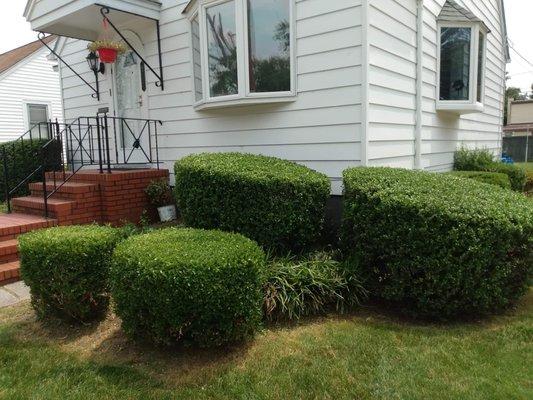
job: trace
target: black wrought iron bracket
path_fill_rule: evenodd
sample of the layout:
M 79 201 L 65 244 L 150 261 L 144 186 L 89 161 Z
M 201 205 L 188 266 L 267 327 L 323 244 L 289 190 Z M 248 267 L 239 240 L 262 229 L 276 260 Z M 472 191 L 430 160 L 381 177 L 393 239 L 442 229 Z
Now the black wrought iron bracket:
M 155 83 L 156 86 L 161 88 L 161 90 L 164 90 L 164 80 L 163 75 L 162 56 L 161 47 L 160 28 L 159 21 L 155 20 L 156 27 L 158 48 L 159 68 L 159 73 L 156 72 L 131 44 L 114 24 L 109 18 L 108 14 L 109 15 L 111 11 L 110 7 L 102 6 L 100 10 L 103 17 L 120 37 L 137 56 L 142 61 L 141 65 L 145 65 L 154 75 L 158 79 Z
M 43 40 L 47 35 L 43 32 L 38 32 L 38 38 L 43 45 L 47 47 L 50 52 L 61 62 L 69 69 L 89 87 L 93 92 L 91 96 L 99 101 L 100 99 L 99 82 L 97 73 L 95 74 L 96 88 L 85 79 L 77 72 L 58 54 Z

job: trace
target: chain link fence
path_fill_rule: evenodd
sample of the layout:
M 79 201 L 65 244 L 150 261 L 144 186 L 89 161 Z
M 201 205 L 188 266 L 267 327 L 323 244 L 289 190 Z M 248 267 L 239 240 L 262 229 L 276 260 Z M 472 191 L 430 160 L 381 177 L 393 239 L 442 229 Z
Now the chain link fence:
M 514 162 L 533 162 L 533 134 L 528 136 L 504 137 L 502 145 L 503 153 L 511 157 Z

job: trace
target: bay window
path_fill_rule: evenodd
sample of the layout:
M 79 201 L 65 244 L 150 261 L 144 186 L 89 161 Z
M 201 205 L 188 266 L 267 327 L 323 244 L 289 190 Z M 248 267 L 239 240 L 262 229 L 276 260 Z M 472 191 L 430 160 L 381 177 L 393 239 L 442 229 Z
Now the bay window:
M 437 110 L 452 112 L 459 114 L 479 112 L 483 111 L 485 79 L 486 31 L 481 23 L 470 23 L 443 24 L 439 24 L 439 50 L 437 95 Z
M 293 0 L 197 0 L 191 8 L 187 7 L 185 12 L 189 15 L 191 34 L 193 90 L 195 105 L 202 108 L 232 105 L 290 101 L 294 98 L 293 39 L 291 17 Z

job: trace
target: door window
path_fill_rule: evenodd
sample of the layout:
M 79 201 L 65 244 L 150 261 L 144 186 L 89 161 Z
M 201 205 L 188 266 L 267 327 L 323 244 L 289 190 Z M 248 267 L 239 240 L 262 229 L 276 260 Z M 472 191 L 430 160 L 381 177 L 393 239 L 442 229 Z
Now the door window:
M 141 108 L 142 106 L 142 93 L 140 77 L 140 61 L 135 53 L 130 50 L 119 56 L 116 65 L 116 76 L 118 117 L 125 118 L 142 118 Z M 126 126 L 121 129 L 121 143 L 123 147 L 130 148 L 134 146 L 135 138 L 129 128 L 133 130 L 136 135 L 136 130 L 130 123 L 128 128 Z

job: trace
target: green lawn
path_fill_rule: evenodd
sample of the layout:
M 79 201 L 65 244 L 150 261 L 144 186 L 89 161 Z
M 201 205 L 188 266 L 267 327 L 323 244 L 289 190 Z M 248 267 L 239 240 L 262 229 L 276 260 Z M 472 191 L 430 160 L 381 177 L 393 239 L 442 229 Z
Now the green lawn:
M 312 320 L 297 326 L 266 329 L 252 344 L 218 351 L 175 349 L 171 351 L 158 350 L 128 342 L 120 330 L 120 321 L 112 316 L 99 325 L 76 329 L 58 323 L 44 327 L 36 321 L 28 304 L 0 310 L 0 399 L 279 399 L 533 399 L 533 291 L 514 312 L 484 321 L 441 326 L 410 323 L 382 315 L 376 310 L 366 308 L 349 317 L 332 317 Z

